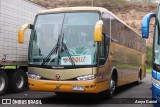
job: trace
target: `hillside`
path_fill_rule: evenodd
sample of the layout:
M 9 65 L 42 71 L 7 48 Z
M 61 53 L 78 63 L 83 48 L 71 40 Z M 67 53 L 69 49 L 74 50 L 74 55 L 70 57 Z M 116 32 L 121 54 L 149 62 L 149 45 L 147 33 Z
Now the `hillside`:
M 105 2 L 106 0 L 95 0 L 94 5 L 94 6 L 98 6 L 103 7 L 111 11 L 126 23 L 137 31 L 141 34 L 141 23 L 142 19 L 146 14 L 151 12 L 155 12 L 157 7 L 157 4 L 149 3 L 131 2 L 119 2 L 121 3 L 115 2 Z M 91 6 L 91 0 L 31 0 L 31 1 L 48 8 L 64 7 L 73 6 Z M 150 39 L 147 40 L 147 46 L 152 46 L 153 31 L 153 27 L 154 21 L 155 20 L 151 21 L 151 26 L 152 24 L 150 31 Z M 111 1 L 111 0 L 107 0 L 109 1 Z M 113 0 L 115 1 L 117 0 Z

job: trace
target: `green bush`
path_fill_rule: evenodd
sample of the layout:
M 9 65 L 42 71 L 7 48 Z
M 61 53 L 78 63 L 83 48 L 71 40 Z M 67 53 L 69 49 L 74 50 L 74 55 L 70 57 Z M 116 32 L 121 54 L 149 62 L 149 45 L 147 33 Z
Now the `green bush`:
M 147 45 L 146 49 L 147 59 L 146 65 L 147 63 L 147 68 L 150 68 L 152 65 L 152 47 L 148 47 Z

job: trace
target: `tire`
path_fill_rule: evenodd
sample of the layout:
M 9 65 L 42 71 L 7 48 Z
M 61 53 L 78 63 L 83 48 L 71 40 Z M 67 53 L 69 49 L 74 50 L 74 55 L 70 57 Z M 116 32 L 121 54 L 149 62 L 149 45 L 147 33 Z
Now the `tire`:
M 116 80 L 112 77 L 110 81 L 110 83 L 109 90 L 107 90 L 108 98 L 112 98 L 115 92 L 116 88 L 116 84 L 117 84 Z
M 6 94 L 5 93 L 8 87 L 8 77 L 6 73 L 7 72 L 5 72 L 1 70 L 0 71 L 0 95 Z
M 111 79 L 110 78 L 109 89 L 101 93 L 100 95 L 106 98 L 110 98 L 109 99 L 113 97 L 114 94 L 116 89 L 117 83 L 116 79 L 114 77 L 113 75 Z
M 138 79 L 136 82 L 137 85 L 140 85 L 141 83 L 141 72 L 139 72 Z
M 27 87 L 27 75 L 23 70 L 19 69 L 15 70 L 17 71 L 12 72 L 9 79 L 9 83 L 11 90 L 9 91 L 15 92 L 19 92 L 24 91 Z

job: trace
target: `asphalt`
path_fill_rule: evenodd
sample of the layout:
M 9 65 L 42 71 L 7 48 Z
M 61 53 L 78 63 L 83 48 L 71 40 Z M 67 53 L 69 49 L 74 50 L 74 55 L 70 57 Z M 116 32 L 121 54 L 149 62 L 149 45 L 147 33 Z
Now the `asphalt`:
M 119 87 L 116 92 L 113 98 L 114 99 L 107 99 L 102 97 L 102 96 L 95 94 L 67 94 L 62 97 L 59 97 L 54 94 L 56 93 L 50 92 L 39 92 L 27 91 L 20 93 L 7 93 L 7 94 L 0 97 L 1 99 L 0 100 L 5 99 L 14 99 L 17 101 L 18 100 L 34 100 L 41 101 L 42 103 L 42 105 L 38 104 L 39 105 L 28 104 L 30 105 L 24 104 L 25 105 L 18 104 L 14 105 L 16 104 L 9 105 L 3 104 L 0 105 L 2 107 L 44 107 L 72 107 L 79 106 L 84 107 L 89 106 L 94 107 L 92 106 L 99 107 L 153 107 L 153 104 L 146 104 L 147 101 L 152 101 L 151 96 L 151 74 L 149 73 L 145 76 L 147 77 L 143 80 L 142 81 L 140 85 L 138 85 L 134 83 L 127 85 Z

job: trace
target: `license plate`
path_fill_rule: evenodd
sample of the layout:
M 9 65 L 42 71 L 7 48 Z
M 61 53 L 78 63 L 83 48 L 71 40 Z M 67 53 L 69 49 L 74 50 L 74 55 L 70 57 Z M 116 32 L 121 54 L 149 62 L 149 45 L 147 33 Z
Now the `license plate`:
M 73 86 L 72 89 L 74 91 L 84 91 L 84 86 Z

